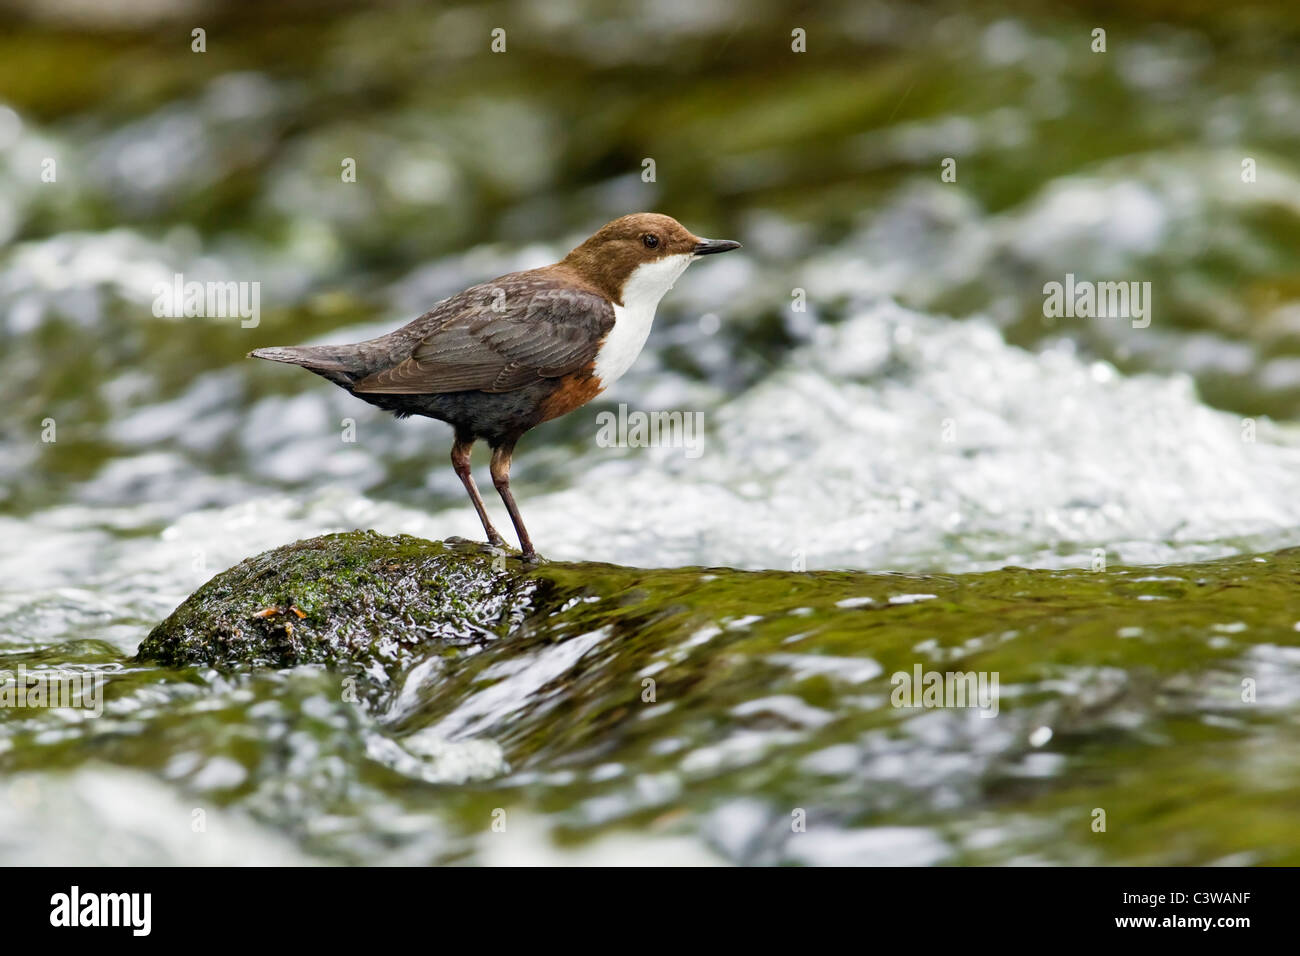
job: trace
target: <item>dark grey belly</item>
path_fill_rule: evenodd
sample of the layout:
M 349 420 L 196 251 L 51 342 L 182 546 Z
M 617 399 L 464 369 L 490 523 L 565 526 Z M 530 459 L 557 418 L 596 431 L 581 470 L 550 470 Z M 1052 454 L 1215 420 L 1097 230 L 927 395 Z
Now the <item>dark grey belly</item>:
M 544 380 L 532 385 L 502 393 L 471 391 L 423 395 L 352 393 L 356 397 L 376 406 L 393 412 L 399 417 L 421 415 L 446 422 L 454 426 L 459 436 L 484 439 L 494 446 L 512 442 L 540 421 L 542 402 L 558 386 L 554 380 Z

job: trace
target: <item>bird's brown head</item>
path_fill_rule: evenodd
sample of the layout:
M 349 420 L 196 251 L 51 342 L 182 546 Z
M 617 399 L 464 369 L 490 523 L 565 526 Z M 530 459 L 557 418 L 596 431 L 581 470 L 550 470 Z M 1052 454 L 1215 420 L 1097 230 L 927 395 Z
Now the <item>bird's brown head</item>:
M 618 218 L 608 223 L 566 256 L 562 264 L 577 272 L 616 302 L 623 304 L 629 281 L 635 279 L 636 286 L 658 299 L 694 258 L 740 248 L 740 243 L 728 240 L 707 240 L 694 235 L 672 217 L 654 213 L 637 213 Z

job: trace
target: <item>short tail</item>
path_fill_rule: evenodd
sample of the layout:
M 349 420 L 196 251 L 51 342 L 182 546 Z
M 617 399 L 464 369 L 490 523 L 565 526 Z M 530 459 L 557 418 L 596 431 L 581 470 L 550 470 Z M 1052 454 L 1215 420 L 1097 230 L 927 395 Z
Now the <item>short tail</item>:
M 301 366 L 320 375 L 340 385 L 349 386 L 355 381 L 360 370 L 333 346 L 296 346 L 294 347 L 270 347 L 253 350 L 247 356 L 278 362 Z

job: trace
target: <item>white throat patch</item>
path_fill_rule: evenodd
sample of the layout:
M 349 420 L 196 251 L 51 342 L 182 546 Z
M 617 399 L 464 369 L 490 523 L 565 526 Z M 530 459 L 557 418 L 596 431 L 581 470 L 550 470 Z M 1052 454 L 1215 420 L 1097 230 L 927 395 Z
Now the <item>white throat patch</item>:
M 615 324 L 607 336 L 596 358 L 595 373 L 606 388 L 624 374 L 635 360 L 646 342 L 654 317 L 657 304 L 694 259 L 693 254 L 685 253 L 666 257 L 637 267 L 623 286 L 623 306 L 614 305 Z

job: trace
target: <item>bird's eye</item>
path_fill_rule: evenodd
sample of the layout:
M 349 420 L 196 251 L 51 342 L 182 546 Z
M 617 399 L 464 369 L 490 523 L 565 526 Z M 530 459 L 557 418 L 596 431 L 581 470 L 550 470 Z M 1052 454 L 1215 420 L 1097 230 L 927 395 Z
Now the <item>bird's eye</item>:
M 652 234 L 645 234 L 643 237 L 643 244 L 649 249 L 654 249 L 658 247 L 659 243 L 658 237 Z

